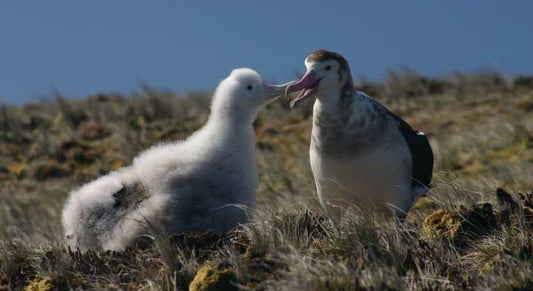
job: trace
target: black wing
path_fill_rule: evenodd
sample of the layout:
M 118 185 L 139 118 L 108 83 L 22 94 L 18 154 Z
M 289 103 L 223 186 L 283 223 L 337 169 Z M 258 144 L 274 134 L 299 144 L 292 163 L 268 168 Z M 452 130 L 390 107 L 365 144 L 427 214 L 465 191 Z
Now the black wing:
M 434 159 L 433 152 L 426 135 L 422 132 L 413 130 L 409 124 L 399 117 L 391 113 L 390 113 L 393 118 L 398 121 L 400 130 L 410 150 L 412 158 L 412 166 L 413 186 L 422 184 L 426 187 L 430 188 L 430 184 L 432 179 L 432 175 Z

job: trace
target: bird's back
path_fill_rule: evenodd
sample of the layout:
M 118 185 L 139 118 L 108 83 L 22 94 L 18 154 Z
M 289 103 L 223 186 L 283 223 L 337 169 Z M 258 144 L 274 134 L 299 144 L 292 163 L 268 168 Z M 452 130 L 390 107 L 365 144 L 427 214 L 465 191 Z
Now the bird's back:
M 434 159 L 433 152 L 427 137 L 422 131 L 414 130 L 412 128 L 409 124 L 399 117 L 395 115 L 393 115 L 399 124 L 399 128 L 410 150 L 412 158 L 412 170 L 413 186 L 415 187 L 420 186 L 429 189 L 431 185 Z
M 145 182 L 154 194 L 168 195 L 173 203 L 169 206 L 168 219 L 168 231 L 173 232 L 200 232 L 210 230 L 224 231 L 236 226 L 238 222 L 244 222 L 245 217 L 243 209 L 238 209 L 238 205 L 253 206 L 255 202 L 255 191 L 258 185 L 258 178 L 255 160 L 255 135 L 251 127 L 245 132 L 236 129 L 221 136 L 221 129 L 211 123 L 207 125 L 181 144 L 173 144 L 163 145 L 147 151 L 134 161 L 134 165 L 143 180 L 150 176 Z
M 389 111 L 387 108 L 377 101 L 363 93 L 368 98 L 373 102 L 377 111 L 381 111 L 381 114 L 387 115 L 390 119 L 397 123 L 397 126 L 410 151 L 412 159 L 412 172 L 413 188 L 424 192 L 431 187 L 434 158 L 432 149 L 428 139 L 424 132 L 418 130 L 414 130 L 405 120 Z

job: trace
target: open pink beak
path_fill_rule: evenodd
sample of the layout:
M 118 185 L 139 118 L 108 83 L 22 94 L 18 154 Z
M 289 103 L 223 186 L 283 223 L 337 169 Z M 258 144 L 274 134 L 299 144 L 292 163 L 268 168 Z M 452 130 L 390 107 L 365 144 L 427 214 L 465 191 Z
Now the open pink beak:
M 318 91 L 318 87 L 320 79 L 316 79 L 316 74 L 314 69 L 310 69 L 312 70 L 307 71 L 305 75 L 298 81 L 290 85 L 286 88 L 285 92 L 286 98 L 289 93 L 302 90 L 298 96 L 290 102 L 291 109 L 304 100 Z

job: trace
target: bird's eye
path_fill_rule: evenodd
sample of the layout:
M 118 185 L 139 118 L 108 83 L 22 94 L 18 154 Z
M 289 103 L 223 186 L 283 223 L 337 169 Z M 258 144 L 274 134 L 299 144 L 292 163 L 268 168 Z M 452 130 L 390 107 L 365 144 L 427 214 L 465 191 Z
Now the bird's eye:
M 331 65 L 329 65 L 325 67 L 326 72 L 327 71 L 330 71 L 331 67 Z
M 247 88 L 248 91 L 250 91 L 254 88 L 253 87 L 252 85 L 248 85 Z

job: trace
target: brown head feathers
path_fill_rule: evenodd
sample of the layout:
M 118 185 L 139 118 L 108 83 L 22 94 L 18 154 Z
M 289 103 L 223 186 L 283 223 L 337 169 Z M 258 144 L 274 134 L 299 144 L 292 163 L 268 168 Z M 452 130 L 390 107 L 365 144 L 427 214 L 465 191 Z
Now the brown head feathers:
M 350 72 L 349 66 L 347 61 L 344 57 L 337 53 L 333 52 L 324 49 L 320 49 L 310 54 L 307 58 L 308 61 L 313 62 L 321 62 L 329 60 L 335 60 L 340 64 L 340 68 L 345 71 Z
M 334 60 L 338 62 L 340 67 L 338 71 L 339 78 L 344 79 L 345 84 L 345 88 L 342 90 L 348 89 L 351 91 L 354 87 L 350 69 L 349 65 L 346 59 L 340 54 L 323 49 L 319 49 L 308 56 L 306 60 L 310 62 L 322 62 L 330 60 Z

